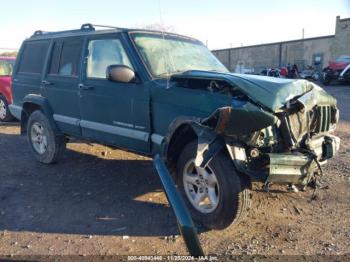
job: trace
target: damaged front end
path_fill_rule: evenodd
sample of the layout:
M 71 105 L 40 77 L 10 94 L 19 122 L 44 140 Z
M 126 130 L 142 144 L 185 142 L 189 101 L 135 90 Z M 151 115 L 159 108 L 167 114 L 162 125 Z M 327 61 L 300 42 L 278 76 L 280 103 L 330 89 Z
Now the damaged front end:
M 208 117 L 190 123 L 198 138 L 198 150 L 196 160 L 196 165 L 205 167 L 224 146 L 230 155 L 237 170 L 249 176 L 254 180 L 266 183 L 283 183 L 300 185 L 304 186 L 313 181 L 316 175 L 322 173 L 321 166 L 339 150 L 340 139 L 333 135 L 339 116 L 339 112 L 336 106 L 336 100 L 316 85 L 304 80 L 272 80 L 264 78 L 227 74 L 207 74 L 201 77 L 201 72 L 191 72 L 175 76 L 172 80 L 183 85 L 189 80 L 194 81 L 208 80 L 208 91 L 213 93 L 213 87 L 232 97 L 232 105 L 219 108 Z

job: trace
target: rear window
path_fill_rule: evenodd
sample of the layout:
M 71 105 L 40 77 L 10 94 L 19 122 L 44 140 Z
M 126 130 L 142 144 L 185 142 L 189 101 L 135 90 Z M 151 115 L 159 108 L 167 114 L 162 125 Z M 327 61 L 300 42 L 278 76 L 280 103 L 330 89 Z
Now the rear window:
M 37 42 L 28 42 L 24 44 L 24 48 L 21 57 L 18 72 L 22 73 L 41 74 L 44 64 L 49 45 L 49 41 L 39 41 Z

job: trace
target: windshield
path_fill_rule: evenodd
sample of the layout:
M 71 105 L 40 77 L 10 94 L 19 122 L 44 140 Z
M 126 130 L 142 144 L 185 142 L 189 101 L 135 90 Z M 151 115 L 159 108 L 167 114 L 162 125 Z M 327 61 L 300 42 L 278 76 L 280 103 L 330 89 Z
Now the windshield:
M 341 56 L 335 60 L 338 62 L 350 62 L 350 56 Z
M 16 60 L 0 60 L 0 76 L 11 76 L 12 74 L 15 61 Z
M 166 77 L 173 74 L 191 70 L 202 70 L 209 71 L 228 72 L 224 65 L 202 44 L 196 41 L 180 37 L 167 35 L 143 33 L 133 33 L 132 37 L 146 65 L 151 73 L 155 77 Z

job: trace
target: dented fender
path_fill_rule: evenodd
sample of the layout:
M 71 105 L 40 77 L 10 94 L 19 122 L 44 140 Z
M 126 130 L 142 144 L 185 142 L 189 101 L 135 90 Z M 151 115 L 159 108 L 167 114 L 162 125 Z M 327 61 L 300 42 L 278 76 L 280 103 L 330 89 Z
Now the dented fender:
M 202 123 L 213 127 L 215 132 L 219 134 L 230 136 L 235 136 L 244 135 L 263 129 L 276 123 L 278 118 L 272 114 L 265 111 L 252 103 L 248 101 L 242 101 L 234 99 L 231 107 L 223 107 L 218 109 L 211 115 L 206 119 L 204 119 Z
M 207 118 L 184 117 L 180 117 L 174 120 L 170 126 L 168 133 L 165 138 L 165 142 L 163 146 L 163 156 L 167 158 L 169 147 L 173 137 L 179 130 L 185 126 L 190 128 L 195 134 L 198 141 L 197 157 L 195 161 L 198 166 L 205 167 L 216 154 L 219 153 L 222 148 L 226 146 L 225 137 L 236 137 L 253 133 L 276 123 L 278 119 L 273 115 L 263 110 L 249 101 L 241 101 L 233 100 L 232 107 L 223 107 L 216 110 Z
M 198 166 L 205 167 L 216 154 L 225 146 L 225 142 L 223 137 L 218 134 L 212 129 L 208 127 L 201 124 L 202 120 L 200 118 L 188 117 L 180 117 L 175 119 L 170 126 L 168 134 L 165 137 L 165 143 L 163 143 L 162 154 L 165 159 L 169 158 L 168 157 L 169 151 L 169 147 L 172 141 L 173 137 L 177 135 L 178 130 L 185 127 L 191 129 L 195 135 L 198 141 L 197 155 L 195 161 Z

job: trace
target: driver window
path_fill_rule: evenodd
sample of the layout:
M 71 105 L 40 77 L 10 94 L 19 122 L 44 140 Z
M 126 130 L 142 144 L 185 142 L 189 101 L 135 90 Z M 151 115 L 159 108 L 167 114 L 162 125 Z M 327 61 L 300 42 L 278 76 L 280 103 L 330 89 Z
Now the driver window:
M 106 39 L 102 40 L 93 40 L 89 42 L 88 48 L 87 71 L 87 78 L 101 78 L 106 79 L 106 70 L 109 65 L 125 65 L 133 68 L 128 58 L 120 40 L 118 39 Z

